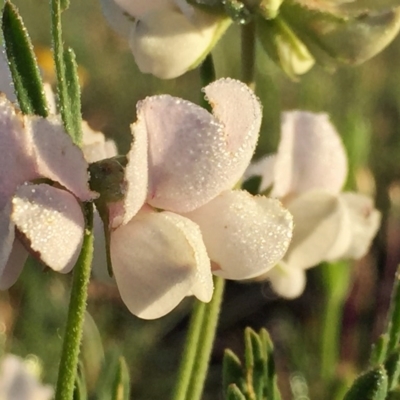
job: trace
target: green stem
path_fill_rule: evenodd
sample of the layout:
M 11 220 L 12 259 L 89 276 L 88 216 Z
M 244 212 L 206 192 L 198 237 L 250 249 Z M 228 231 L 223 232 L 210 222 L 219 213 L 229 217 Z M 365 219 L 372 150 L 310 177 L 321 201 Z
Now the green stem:
M 202 394 L 206 377 L 213 344 L 224 291 L 224 279 L 216 277 L 214 279 L 214 293 L 211 302 L 207 304 L 197 301 L 195 305 L 189 327 L 189 331 L 179 372 L 177 384 L 172 399 L 175 400 L 196 400 L 200 399 Z
M 202 395 L 208 369 L 218 321 L 220 312 L 224 289 L 225 283 L 224 278 L 214 277 L 214 292 L 213 297 L 210 303 L 206 304 L 204 314 L 200 339 L 196 344 L 197 349 L 192 370 L 191 378 L 186 397 L 189 400 L 200 400 Z
M 61 357 L 56 391 L 55 400 L 72 400 L 76 375 L 85 314 L 87 298 L 87 290 L 90 277 L 90 271 L 93 255 L 93 206 L 90 202 L 84 205 L 84 209 L 86 216 L 86 227 L 82 249 L 78 261 L 74 268 L 71 295 L 66 328 Z
M 348 293 L 351 273 L 351 269 L 348 262 L 340 261 L 339 262 L 323 264 L 320 268 L 323 283 L 325 290 L 325 298 L 324 309 L 322 310 L 320 358 L 321 362 L 321 379 L 327 383 L 329 383 L 333 377 L 339 356 L 339 350 L 340 336 L 342 324 L 342 308 Z
M 177 400 L 185 400 L 191 377 L 194 363 L 197 351 L 196 345 L 199 341 L 204 317 L 205 308 L 206 304 L 196 300 L 189 325 L 189 329 L 182 359 L 178 375 L 178 379 L 172 399 Z
M 242 81 L 248 85 L 253 91 L 255 87 L 255 30 L 255 26 L 254 22 L 249 22 L 251 23 L 246 24 L 241 27 L 241 50 L 242 72 Z

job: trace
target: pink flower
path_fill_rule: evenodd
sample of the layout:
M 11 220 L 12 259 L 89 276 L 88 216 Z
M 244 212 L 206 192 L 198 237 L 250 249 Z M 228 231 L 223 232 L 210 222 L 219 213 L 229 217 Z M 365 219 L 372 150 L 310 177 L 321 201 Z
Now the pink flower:
M 66 273 L 70 271 L 77 260 L 82 242 L 85 223 L 79 201 L 93 200 L 94 195 L 88 188 L 87 164 L 80 149 L 71 140 L 56 117 L 43 118 L 23 115 L 2 95 L 0 101 L 0 277 L 0 289 L 7 289 L 16 281 L 22 269 L 27 256 L 25 249 L 55 271 Z
M 137 105 L 137 122 L 132 125 L 133 143 L 129 153 L 125 176 L 125 197 L 123 201 L 110 204 L 111 250 L 112 266 L 121 296 L 132 313 L 146 319 L 158 318 L 172 310 L 186 296 L 193 295 L 205 302 L 211 300 L 213 289 L 211 273 L 230 279 L 247 279 L 268 271 L 282 258 L 290 241 L 292 229 L 292 218 L 278 201 L 261 196 L 253 197 L 246 192 L 231 189 L 240 179 L 251 159 L 258 137 L 261 120 L 261 106 L 257 98 L 243 83 L 229 79 L 221 79 L 206 87 L 204 91 L 213 109 L 213 114 L 190 102 L 166 95 L 148 97 Z
M 263 276 L 271 281 L 273 289 L 280 295 L 290 298 L 301 294 L 305 285 L 305 270 L 322 262 L 349 258 L 358 259 L 365 255 L 379 227 L 381 214 L 374 208 L 373 201 L 367 196 L 352 192 L 341 192 L 347 175 L 347 159 L 341 139 L 325 114 L 314 114 L 309 112 L 295 111 L 284 113 L 282 125 L 282 137 L 276 154 L 266 157 L 249 167 L 245 176 L 262 176 L 260 192 L 272 186 L 271 196 L 281 199 L 293 216 L 294 224 L 293 238 L 286 254 L 281 263 Z

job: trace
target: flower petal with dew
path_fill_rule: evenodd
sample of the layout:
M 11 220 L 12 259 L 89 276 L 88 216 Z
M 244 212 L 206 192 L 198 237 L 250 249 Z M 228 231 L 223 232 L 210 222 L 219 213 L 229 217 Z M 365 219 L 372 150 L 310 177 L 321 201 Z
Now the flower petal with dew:
M 177 212 L 188 212 L 203 205 L 222 192 L 234 186 L 241 177 L 250 161 L 256 145 L 261 121 L 261 105 L 251 90 L 237 80 L 221 79 L 205 87 L 204 91 L 213 109 L 213 115 L 195 104 L 169 96 L 156 96 L 145 99 L 138 107 L 138 120 L 144 119 L 149 143 L 148 157 L 149 167 L 149 184 L 148 203 L 152 206 Z
M 111 256 L 112 266 L 121 295 L 131 312 L 143 318 L 158 318 L 170 311 L 186 296 L 194 295 L 202 301 L 210 301 L 212 293 L 211 261 L 216 267 L 213 273 L 232 279 L 247 279 L 269 269 L 281 259 L 288 246 L 292 230 L 292 216 L 278 202 L 261 196 L 254 198 L 245 192 L 228 190 L 239 180 L 251 159 L 258 137 L 261 120 L 261 105 L 253 93 L 241 82 L 229 79 L 220 79 L 203 89 L 213 109 L 213 114 L 189 102 L 169 96 L 156 96 L 148 98 L 138 104 L 138 120 L 131 126 L 134 139 L 126 168 L 126 184 L 125 199 L 109 204 L 111 235 Z M 138 191 L 140 199 L 145 188 L 144 205 L 138 213 L 132 212 L 140 203 L 133 207 L 125 200 Z M 131 217 L 126 219 L 126 209 Z
M 148 319 L 156 318 L 169 312 L 179 304 L 190 291 L 203 301 L 210 301 L 212 294 L 212 286 L 210 262 L 199 229 L 196 224 L 185 218 L 176 214 L 168 212 L 141 212 L 127 224 L 118 228 L 111 236 L 111 257 L 116 280 L 122 298 L 132 313 L 140 317 Z
M 14 243 L 14 226 L 17 230 L 17 237 L 34 254 L 39 255 L 43 262 L 55 270 L 68 273 L 76 259 L 83 239 L 84 219 L 78 200 L 84 201 L 93 199 L 96 195 L 89 190 L 87 164 L 80 149 L 74 145 L 71 139 L 63 129 L 59 118 L 51 117 L 45 119 L 35 116 L 22 115 L 3 95 L 0 99 L 0 163 L 0 247 L 1 251 L 0 266 L 0 286 L 5 289 L 14 282 L 22 267 L 15 263 L 22 262 L 24 257 L 16 257 L 15 250 L 18 246 Z M 41 185 L 23 184 L 42 178 L 48 179 L 64 189 L 42 184 Z M 65 238 L 66 232 L 69 237 Z
M 254 197 L 243 191 L 226 191 L 205 205 L 185 215 L 200 226 L 209 257 L 219 267 L 212 272 L 224 278 L 238 280 L 248 279 L 257 276 L 273 267 L 284 255 L 288 247 L 291 237 L 293 225 L 289 212 L 282 207 L 279 201 L 261 196 Z

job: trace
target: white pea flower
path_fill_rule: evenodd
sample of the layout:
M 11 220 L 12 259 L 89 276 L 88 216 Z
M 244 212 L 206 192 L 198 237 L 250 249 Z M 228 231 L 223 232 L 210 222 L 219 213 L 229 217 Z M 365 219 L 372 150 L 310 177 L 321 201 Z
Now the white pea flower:
M 288 246 L 292 231 L 292 218 L 279 201 L 261 196 L 254 197 L 246 192 L 231 189 L 241 177 L 250 162 L 258 137 L 261 120 L 261 105 L 253 93 L 240 81 L 221 79 L 207 86 L 204 91 L 213 109 L 213 114 L 190 102 L 167 95 L 148 97 L 137 105 L 137 120 L 132 126 L 133 142 L 125 172 L 125 196 L 123 200 L 109 204 L 109 213 L 111 234 L 110 247 L 112 266 L 121 297 L 133 314 L 146 319 L 158 318 L 173 310 L 185 296 L 193 295 L 202 301 L 209 302 L 213 293 L 212 273 L 228 279 L 247 279 L 268 271 L 282 258 Z
M 150 73 L 162 79 L 169 79 L 177 77 L 198 66 L 210 51 L 229 25 L 230 20 L 220 15 L 209 14 L 188 4 L 185 0 L 102 0 L 103 10 L 110 23 L 116 30 L 129 38 L 130 46 L 136 62 L 140 70 L 145 73 Z
M 0 99 L 0 289 L 4 290 L 11 286 L 19 276 L 27 256 L 27 250 L 55 271 L 66 273 L 72 269 L 78 257 L 83 238 L 85 224 L 80 201 L 92 200 L 95 196 L 88 188 L 88 166 L 81 151 L 64 130 L 59 119 L 53 116 L 43 118 L 36 116 L 23 115 L 1 94 Z
M 21 358 L 11 354 L 7 354 L 0 362 L 0 400 L 51 400 L 53 397 L 53 390 L 50 386 L 41 384 L 35 374 Z
M 264 158 L 249 167 L 245 176 L 261 176 L 260 193 L 272 186 L 270 196 L 281 199 L 293 216 L 294 226 L 293 237 L 286 255 L 278 265 L 262 277 L 270 280 L 274 290 L 284 297 L 291 298 L 299 296 L 305 288 L 305 270 L 324 261 L 333 261 L 341 259 L 359 259 L 365 255 L 379 227 L 381 214 L 374 207 L 373 200 L 365 195 L 352 192 L 341 192 L 347 175 L 347 160 L 344 148 L 340 138 L 326 114 L 314 114 L 309 112 L 295 111 L 284 113 L 282 127 L 282 137 L 276 154 Z

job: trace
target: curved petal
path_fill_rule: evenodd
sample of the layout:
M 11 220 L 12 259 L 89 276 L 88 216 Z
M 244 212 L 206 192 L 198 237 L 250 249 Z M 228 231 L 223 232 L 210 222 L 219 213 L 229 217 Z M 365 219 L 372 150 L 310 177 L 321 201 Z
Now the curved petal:
M 299 197 L 286 206 L 293 216 L 294 224 L 293 238 L 286 254 L 284 260 L 290 267 L 303 269 L 312 267 L 323 261 L 329 261 L 334 260 L 342 256 L 349 246 L 351 241 L 351 222 L 345 204 L 340 200 L 338 196 L 328 192 L 322 191 L 311 191 Z
M 115 157 L 118 153 L 117 148 L 115 142 L 112 140 L 106 140 L 106 139 L 103 133 L 95 131 L 88 125 L 86 121 L 83 121 L 82 124 L 83 137 L 83 141 L 82 150 L 85 158 L 88 163 L 92 163 L 106 158 Z
M 114 0 L 100 0 L 102 11 L 106 19 L 109 24 L 115 31 L 115 32 L 124 37 L 128 38 L 134 23 L 134 18 L 129 15 L 124 9 L 118 6 Z
M 11 204 L 9 201 L 4 208 L 0 210 L 0 281 L 6 267 L 9 258 L 12 251 L 15 235 L 14 223 L 12 222 L 10 217 L 11 213 Z M 0 287 L 1 290 L 1 284 Z
M 276 158 L 276 155 L 272 155 L 270 156 L 265 156 L 251 164 L 247 169 L 244 175 L 244 180 L 248 179 L 255 176 L 261 176 L 261 181 L 260 185 L 259 192 L 263 192 L 273 185 L 274 181 L 274 174 Z
M 210 259 L 218 265 L 220 269 L 212 271 L 214 274 L 225 278 L 238 280 L 251 278 L 260 275 L 273 267 L 282 258 L 288 247 L 292 232 L 292 219 L 289 213 L 281 205 L 279 201 L 261 196 L 254 197 L 243 191 L 226 191 L 204 206 L 185 215 L 200 226 Z
M 292 193 L 299 194 L 314 189 L 321 189 L 336 193 L 341 190 L 347 175 L 347 161 L 344 147 L 338 134 L 326 114 L 317 114 L 298 111 L 284 113 L 283 117 L 281 139 L 278 150 L 275 168 L 275 183 L 271 195 L 280 198 Z
M 133 314 L 145 319 L 154 319 L 165 315 L 178 305 L 184 297 L 194 292 L 202 301 L 210 301 L 212 294 L 212 280 L 210 263 L 201 236 L 199 228 L 192 222 L 179 215 L 168 212 L 157 213 L 151 212 L 140 213 L 127 224 L 119 227 L 111 234 L 111 257 L 115 276 L 122 299 Z
M 207 96 L 215 111 L 216 119 L 204 109 L 192 103 L 166 95 L 150 97 L 138 104 L 138 120 L 145 119 L 149 143 L 149 188 L 148 201 L 152 206 L 177 212 L 188 212 L 205 204 L 224 190 L 231 188 L 239 180 L 251 159 L 258 137 L 258 133 L 261 117 L 261 105 L 253 93 L 241 82 L 229 79 L 221 79 L 208 86 L 205 90 Z
M 84 158 L 82 150 L 72 142 L 71 138 L 65 131 L 59 119 L 53 116 L 49 117 L 45 119 L 37 116 L 24 116 L 26 126 L 32 136 L 37 170 L 40 176 L 48 178 L 59 183 L 73 193 L 83 201 L 91 200 L 95 197 L 94 193 L 89 190 L 88 181 L 88 165 Z
M 7 262 L 2 273 L 0 275 L 0 290 L 5 290 L 11 287 L 16 282 L 22 271 L 28 256 L 28 253 L 22 244 L 18 240 L 14 240 L 13 246 Z
M 174 8 L 174 0 L 150 0 L 152 1 L 146 0 L 114 0 L 116 4 L 117 4 L 128 13 L 133 17 L 137 18 L 142 16 L 147 13 L 155 12 L 161 9 L 168 8 Z
M 194 68 L 203 60 L 227 26 L 225 21 L 221 16 L 207 14 L 197 8 L 190 19 L 179 9 L 164 7 L 144 14 L 135 23 L 130 36 L 130 46 L 136 62 L 142 73 L 150 73 L 162 79 L 170 79 L 175 78 Z
M 18 186 L 25 181 L 37 178 L 38 174 L 36 170 L 32 150 L 32 141 L 29 132 L 25 129 L 23 115 L 17 111 L 13 104 L 6 99 L 5 96 L 0 94 L 0 133 L 0 149 L 1 153 L 0 162 L 0 210 L 4 207 Z
M 52 269 L 64 273 L 69 272 L 75 264 L 79 255 L 83 239 L 85 224 L 83 213 L 75 197 L 66 191 L 55 188 L 45 184 L 35 185 L 27 184 L 19 187 L 12 201 L 13 208 L 11 217 L 22 237 L 21 238 L 38 258 Z
M 365 195 L 348 192 L 340 194 L 340 198 L 346 205 L 348 210 L 352 232 L 351 243 L 347 250 L 342 257 L 344 258 L 348 257 L 354 259 L 358 259 L 364 256 L 367 252 L 370 246 L 372 240 L 376 234 L 379 228 L 381 219 L 381 213 L 374 208 L 372 199 Z
M 289 299 L 293 299 L 300 296 L 303 292 L 305 288 L 306 282 L 306 275 L 305 271 L 299 268 L 292 268 L 288 266 L 287 267 L 284 263 L 280 263 L 265 274 L 262 278 L 270 281 L 272 288 L 274 292 L 282 297 Z

